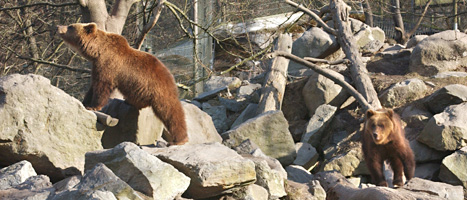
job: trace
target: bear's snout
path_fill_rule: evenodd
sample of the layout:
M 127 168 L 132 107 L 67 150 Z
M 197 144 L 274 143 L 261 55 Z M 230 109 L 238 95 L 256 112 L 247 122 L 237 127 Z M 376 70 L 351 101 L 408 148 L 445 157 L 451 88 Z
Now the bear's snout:
M 377 132 L 373 132 L 372 134 L 375 140 L 379 140 L 378 136 L 379 136 Z
M 57 28 L 57 32 L 60 34 L 65 34 L 67 30 L 67 26 L 58 25 Z

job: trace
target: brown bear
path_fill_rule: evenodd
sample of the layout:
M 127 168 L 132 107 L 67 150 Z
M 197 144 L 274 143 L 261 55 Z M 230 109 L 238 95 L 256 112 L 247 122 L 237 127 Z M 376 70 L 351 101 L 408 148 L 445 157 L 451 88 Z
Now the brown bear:
M 83 103 L 87 109 L 94 110 L 99 110 L 107 103 L 112 91 L 117 88 L 123 94 L 125 101 L 139 109 L 149 106 L 151 106 L 156 116 L 160 118 L 168 130 L 169 134 L 165 136 L 170 144 L 181 145 L 188 141 L 184 110 L 178 98 L 178 90 L 173 76 L 163 63 L 154 56 L 148 53 L 131 48 L 126 39 L 120 35 L 103 31 L 97 28 L 95 23 L 84 24 L 82 23 L 77 23 L 66 26 L 57 26 L 58 33 L 65 42 L 72 48 L 92 63 L 91 87 L 85 96 Z
M 413 153 L 406 138 L 398 115 L 393 112 L 395 111 L 388 109 L 380 109 L 376 110 L 367 110 L 366 115 L 362 139 L 362 148 L 367 166 L 371 174 L 373 183 L 379 186 L 388 186 L 383 173 L 384 160 L 388 160 L 394 173 L 393 182 L 394 187 L 399 187 L 403 185 L 403 172 L 407 180 L 409 180 L 414 176 L 415 166 L 415 162 Z

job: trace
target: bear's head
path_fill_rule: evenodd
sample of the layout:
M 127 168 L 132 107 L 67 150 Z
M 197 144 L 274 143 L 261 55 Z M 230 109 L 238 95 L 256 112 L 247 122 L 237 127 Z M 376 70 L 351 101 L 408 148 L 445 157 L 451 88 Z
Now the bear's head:
M 88 48 L 89 42 L 96 38 L 98 34 L 97 35 L 98 29 L 96 23 L 76 23 L 66 26 L 57 26 L 57 31 L 60 37 L 74 50 L 84 56 L 88 58 L 91 52 L 84 52 L 94 48 Z
M 387 109 L 371 110 L 371 109 L 366 112 L 365 124 L 364 129 L 365 134 L 369 134 L 372 138 L 375 144 L 382 145 L 386 144 L 391 141 L 390 136 L 393 132 L 395 128 L 393 118 L 394 114 L 393 110 Z

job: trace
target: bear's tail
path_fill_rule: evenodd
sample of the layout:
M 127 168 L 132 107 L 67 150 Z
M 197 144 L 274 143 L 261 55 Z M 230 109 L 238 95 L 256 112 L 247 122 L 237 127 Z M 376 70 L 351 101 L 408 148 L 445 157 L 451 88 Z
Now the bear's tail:
M 161 99 L 157 102 L 153 103 L 152 108 L 157 117 L 159 117 L 167 129 L 168 133 L 164 136 L 169 144 L 170 145 L 182 145 L 188 142 L 187 128 L 185 118 L 184 110 L 180 102 L 177 98 L 173 101 L 169 101 L 166 99 Z

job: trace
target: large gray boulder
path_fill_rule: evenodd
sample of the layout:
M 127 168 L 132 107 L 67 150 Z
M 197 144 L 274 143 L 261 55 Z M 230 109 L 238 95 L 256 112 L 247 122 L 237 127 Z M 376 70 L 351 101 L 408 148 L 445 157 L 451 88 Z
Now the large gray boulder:
M 324 134 L 327 127 L 330 123 L 334 116 L 338 108 L 330 105 L 325 104 L 320 106 L 316 109 L 316 111 L 309 121 L 306 128 L 306 133 L 302 135 L 301 142 L 305 143 L 309 143 L 314 147 L 316 148 L 320 144 Z
M 32 176 L 27 179 L 22 183 L 12 188 L 4 190 L 0 190 L 0 199 L 5 200 L 14 200 L 18 199 L 25 200 L 48 200 L 51 195 L 53 195 L 54 189 L 50 180 L 48 176 L 42 175 Z
M 444 87 L 436 91 L 424 100 L 424 104 L 428 109 L 430 111 L 434 114 L 440 113 L 441 112 L 448 106 L 456 104 L 459 104 L 467 101 L 467 86 L 459 84 L 453 84 Z
M 467 61 L 467 34 L 452 30 L 448 30 L 430 36 L 422 40 L 414 49 L 411 56 L 409 68 L 412 71 L 424 76 L 431 76 L 440 72 L 453 71 L 463 66 Z
M 212 118 L 205 112 L 200 109 L 196 106 L 192 104 L 182 101 L 182 105 L 184 109 L 185 113 L 185 117 L 187 125 L 187 131 L 189 140 L 187 144 L 195 144 L 215 142 L 222 142 L 222 139 L 220 135 L 217 131 L 213 122 Z
M 308 109 L 309 116 L 313 116 L 315 112 L 318 107 L 324 104 L 328 104 L 336 107 L 340 107 L 348 98 L 350 95 L 340 86 L 333 81 L 319 74 L 315 73 L 309 78 L 307 82 L 303 88 L 302 93 L 306 106 Z M 345 77 L 339 73 L 332 70 L 325 70 L 342 80 L 345 80 Z
M 231 90 L 235 89 L 241 86 L 241 81 L 239 78 L 235 77 L 228 77 L 216 76 L 212 76 L 210 79 L 205 82 L 204 87 L 204 92 L 206 92 L 218 89 L 219 88 L 223 88 L 226 86 Z
M 385 38 L 385 34 L 383 30 L 381 28 L 377 27 L 367 27 L 356 33 L 354 37 L 359 48 L 362 53 L 374 53 L 380 49 L 384 44 Z
M 164 162 L 144 151 L 134 144 L 129 142 L 123 142 L 112 149 L 90 152 L 86 153 L 86 163 L 85 167 L 86 171 L 90 170 L 99 163 L 105 164 L 114 174 L 127 183 L 134 189 L 156 199 L 165 199 L 169 200 L 183 193 L 188 188 L 190 181 L 188 177 L 178 171 L 172 166 Z
M 400 106 L 413 101 L 420 98 L 424 96 L 428 88 L 422 80 L 414 78 L 415 79 L 409 79 L 395 84 L 390 87 L 381 93 L 379 96 L 382 106 L 391 108 Z
M 439 177 L 441 180 L 447 183 L 457 185 L 463 185 L 464 188 L 467 188 L 467 173 L 466 175 L 467 169 L 467 147 L 463 147 L 463 148 L 444 158 L 441 165 Z
M 14 74 L 0 78 L 0 128 L 1 132 L 0 137 L 0 165 L 7 166 L 22 160 L 28 160 L 34 167 L 37 173 L 48 175 L 52 181 L 58 181 L 69 175 L 80 174 L 84 166 L 84 154 L 89 151 L 102 149 L 101 140 L 102 133 L 97 131 L 95 114 L 85 109 L 81 102 L 67 94 L 63 91 L 51 85 L 49 80 L 41 76 L 35 75 L 24 75 Z
M 99 163 L 93 168 L 86 172 L 80 183 L 73 188 L 62 192 L 49 199 L 53 200 L 74 199 L 78 200 L 99 199 L 128 199 L 141 200 L 146 199 L 144 196 L 139 194 L 134 190 L 126 183 L 117 176 L 108 168 L 103 163 Z
M 287 179 L 298 183 L 303 183 L 305 184 L 310 182 L 314 178 L 312 174 L 304 168 L 302 166 L 294 165 L 290 165 L 285 168 L 285 169 L 287 173 Z
M 0 169 L 0 190 L 3 190 L 14 187 L 22 183 L 27 179 L 30 177 L 35 176 L 37 175 L 35 171 L 30 162 L 24 160 L 9 166 Z
M 342 175 L 347 176 L 357 175 L 368 174 L 368 170 L 364 162 L 363 161 L 363 154 L 360 147 L 350 149 L 346 151 L 348 152 L 334 157 L 326 162 L 323 167 L 324 171 L 335 171 L 333 170 L 340 172 Z
M 407 42 L 406 47 L 407 48 L 412 48 L 416 46 L 418 44 L 424 39 L 428 37 L 428 35 L 416 35 L 413 37 Z
M 172 165 L 187 176 L 191 178 L 191 182 L 185 194 L 192 198 L 198 199 L 212 197 L 228 192 L 229 190 L 239 188 L 247 185 L 252 184 L 256 181 L 255 164 L 250 160 L 244 158 L 238 154 L 233 150 L 226 147 L 218 143 L 210 143 L 206 144 L 200 144 L 176 146 L 172 146 L 160 149 L 154 148 L 148 148 L 144 150 L 164 161 Z
M 255 163 L 256 177 L 256 182 L 254 183 L 263 187 L 268 191 L 270 200 L 274 200 L 286 196 L 284 181 L 287 179 L 286 174 L 283 174 L 282 171 L 279 171 L 272 168 L 270 166 L 267 159 L 259 157 L 247 157 Z
M 460 186 L 455 186 L 444 183 L 439 182 L 435 182 L 418 178 L 414 178 L 407 182 L 407 184 L 402 187 L 406 190 L 417 192 L 432 194 L 438 197 L 443 199 L 454 200 L 460 200 L 464 199 L 463 188 Z
M 226 107 L 222 105 L 214 106 L 206 102 L 202 104 L 202 110 L 207 113 L 211 117 L 217 132 L 222 133 L 228 130 L 229 129 L 229 125 L 227 119 L 227 111 Z
M 438 151 L 416 140 L 412 140 L 409 144 L 414 153 L 415 161 L 418 163 L 424 163 L 434 161 L 438 161 L 438 162 L 448 155 L 449 155 L 449 151 Z
M 418 141 L 427 145 L 439 151 L 454 151 L 466 146 L 467 136 L 467 124 L 465 123 L 467 120 L 467 103 L 461 103 L 463 104 L 449 106 L 441 113 L 435 115 L 430 119 L 425 127 L 420 134 L 417 139 Z
M 102 144 L 104 148 L 112 148 L 121 143 L 126 141 L 141 145 L 148 145 L 152 144 L 161 137 L 164 129 L 164 125 L 160 119 L 156 117 L 151 107 L 147 107 L 140 110 L 120 99 L 111 99 L 107 105 L 102 108 L 102 112 L 120 120 L 116 126 L 106 128 L 102 136 Z
M 296 154 L 293 138 L 288 129 L 288 123 L 281 111 L 268 111 L 247 121 L 233 129 L 222 134 L 224 141 L 223 143 L 230 147 L 236 147 L 245 140 L 249 139 L 253 142 L 258 145 L 261 150 L 267 155 L 279 160 L 284 165 L 289 165 L 294 161 Z

